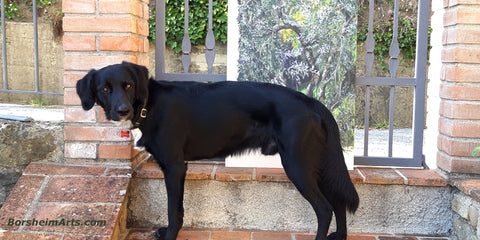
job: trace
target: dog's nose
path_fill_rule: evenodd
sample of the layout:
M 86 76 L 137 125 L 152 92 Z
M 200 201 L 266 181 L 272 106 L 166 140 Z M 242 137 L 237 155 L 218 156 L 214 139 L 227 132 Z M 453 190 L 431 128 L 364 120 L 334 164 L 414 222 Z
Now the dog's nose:
M 128 115 L 130 111 L 128 107 L 124 105 L 121 106 L 120 105 L 117 109 L 117 113 L 121 116 L 125 116 Z

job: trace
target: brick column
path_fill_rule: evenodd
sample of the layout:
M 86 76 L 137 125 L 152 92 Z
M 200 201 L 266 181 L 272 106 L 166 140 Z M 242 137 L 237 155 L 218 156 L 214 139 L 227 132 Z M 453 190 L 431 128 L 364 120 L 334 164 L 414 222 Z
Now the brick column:
M 75 88 L 77 80 L 81 79 L 90 69 L 98 69 L 111 64 L 119 63 L 124 60 L 139 64 L 149 66 L 148 51 L 149 46 L 147 38 L 148 34 L 148 0 L 63 0 L 63 10 L 64 14 L 63 23 L 64 35 L 63 39 L 64 57 L 64 94 L 65 116 L 65 158 L 67 162 L 78 162 L 92 160 L 122 160 L 131 159 L 133 154 L 129 133 L 126 129 L 120 129 L 106 120 L 103 110 L 97 105 L 89 111 L 83 111 Z
M 439 95 L 440 101 L 439 106 L 437 166 L 450 173 L 480 173 L 480 158 L 472 156 L 472 151 L 475 147 L 480 145 L 480 13 L 480 0 L 444 0 L 443 6 L 434 10 L 434 14 L 441 13 L 444 17 L 439 19 L 443 25 L 443 29 L 441 49 L 441 62 L 435 70 L 440 72 L 439 79 L 430 79 L 431 82 L 437 81 L 439 88 Z M 432 38 L 437 30 L 433 29 Z M 434 1 L 439 3 L 443 1 Z

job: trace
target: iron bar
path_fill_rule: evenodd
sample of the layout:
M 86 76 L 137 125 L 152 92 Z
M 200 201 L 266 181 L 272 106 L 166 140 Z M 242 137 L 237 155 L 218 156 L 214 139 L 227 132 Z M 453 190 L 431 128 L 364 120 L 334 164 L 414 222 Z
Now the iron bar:
M 6 50 L 7 52 L 6 43 L 6 31 L 5 12 L 5 0 L 1 0 L 1 21 L 2 41 L 2 56 L 3 84 L 3 89 L 6 90 L 8 89 L 8 83 L 7 64 L 7 57 Z
M 413 156 L 420 164 L 424 165 L 423 148 L 424 115 L 425 113 L 425 94 L 426 76 L 427 56 L 428 50 L 427 46 L 428 42 L 428 29 L 430 5 L 430 0 L 419 0 L 418 13 L 417 31 L 416 54 L 415 76 L 417 80 L 414 93 L 414 99 L 413 134 Z
M 156 18 L 155 32 L 156 30 L 155 39 L 155 76 L 159 76 L 165 72 L 165 25 L 166 27 L 165 20 L 165 0 L 156 0 L 156 10 L 155 14 Z

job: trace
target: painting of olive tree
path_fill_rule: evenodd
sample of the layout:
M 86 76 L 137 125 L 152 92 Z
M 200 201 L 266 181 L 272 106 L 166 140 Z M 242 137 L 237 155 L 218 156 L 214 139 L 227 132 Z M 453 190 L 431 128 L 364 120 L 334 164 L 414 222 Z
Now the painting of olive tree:
M 239 42 L 238 81 L 254 81 L 275 83 L 295 89 L 319 100 L 327 106 L 333 113 L 339 125 L 344 147 L 353 145 L 354 115 L 354 91 L 356 44 L 356 0 L 238 0 L 239 6 L 239 13 L 238 17 L 240 38 Z

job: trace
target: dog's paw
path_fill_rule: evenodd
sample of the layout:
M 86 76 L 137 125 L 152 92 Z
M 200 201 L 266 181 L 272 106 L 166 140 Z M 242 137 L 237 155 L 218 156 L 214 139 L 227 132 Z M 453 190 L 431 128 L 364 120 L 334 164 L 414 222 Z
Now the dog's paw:
M 336 233 L 338 232 L 335 232 L 331 233 L 331 234 L 327 236 L 327 240 L 345 240 L 347 239 L 346 235 L 344 236 L 343 237 L 338 234 Z
M 165 240 L 166 232 L 167 234 L 167 228 L 165 227 L 161 227 L 163 228 L 159 228 L 155 233 L 155 236 L 156 240 Z

